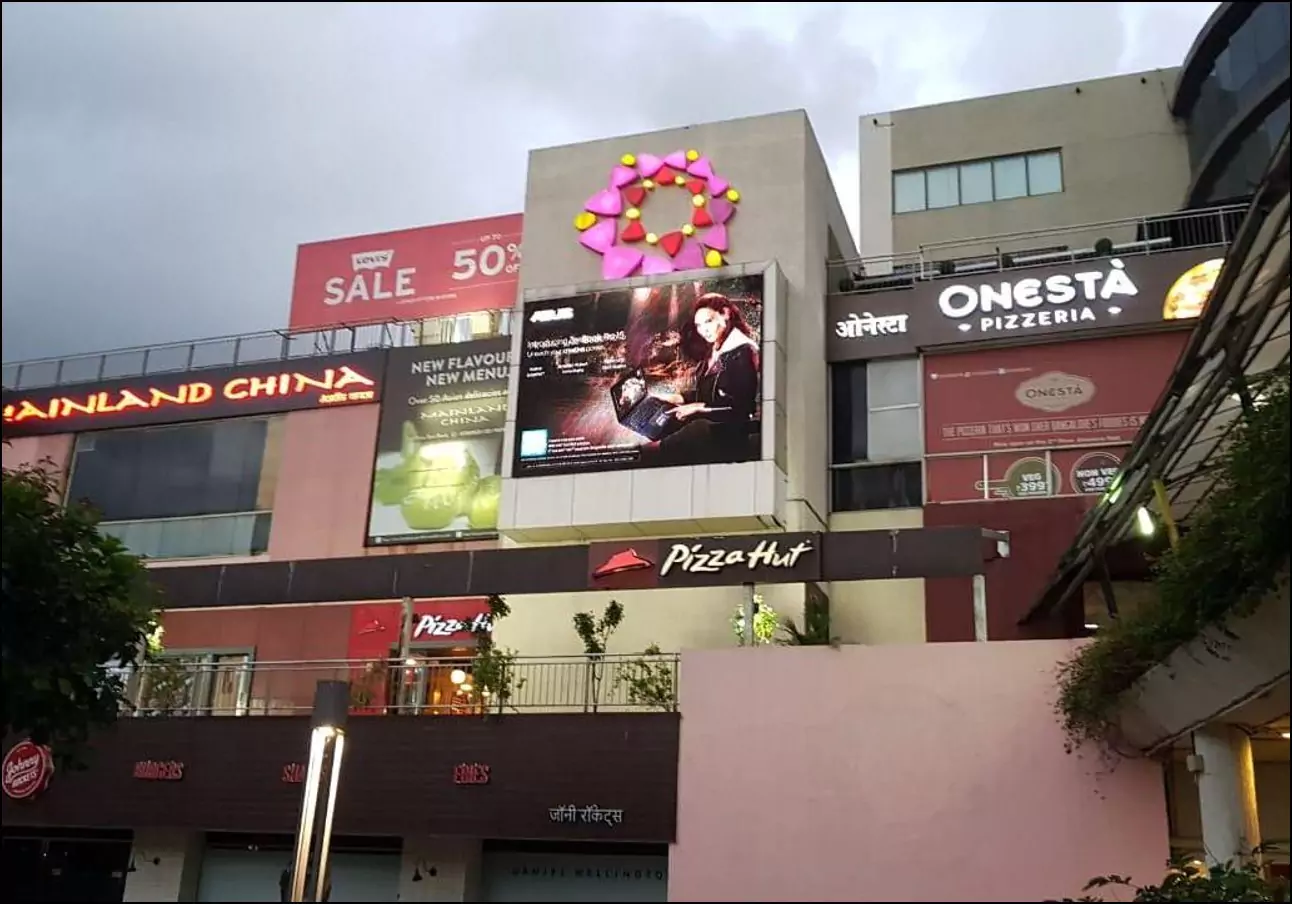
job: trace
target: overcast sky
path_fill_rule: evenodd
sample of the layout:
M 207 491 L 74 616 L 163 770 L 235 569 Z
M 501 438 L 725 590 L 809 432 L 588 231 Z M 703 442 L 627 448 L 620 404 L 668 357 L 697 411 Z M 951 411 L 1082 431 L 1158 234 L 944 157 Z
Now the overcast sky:
M 1216 3 L 405 3 L 70 4 L 3 3 L 3 358 L 7 361 L 285 326 L 297 243 L 522 210 L 527 149 L 799 107 L 809 111 L 854 231 L 857 217 L 856 119 L 861 114 L 1177 64 Z

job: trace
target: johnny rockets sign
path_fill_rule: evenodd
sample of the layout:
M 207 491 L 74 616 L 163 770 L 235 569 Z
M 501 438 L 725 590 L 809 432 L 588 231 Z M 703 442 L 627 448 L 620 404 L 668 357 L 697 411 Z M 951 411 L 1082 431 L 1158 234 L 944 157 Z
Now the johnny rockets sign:
M 225 368 L 201 370 L 3 393 L 3 421 L 5 438 L 164 424 L 378 402 L 384 372 L 385 352 L 375 351 L 343 356 L 275 361 Z
M 626 542 L 594 544 L 589 547 L 589 587 L 609 589 L 734 585 L 745 583 L 780 583 L 817 580 L 820 572 L 820 540 L 817 534 L 795 533 L 667 540 L 638 540 Z

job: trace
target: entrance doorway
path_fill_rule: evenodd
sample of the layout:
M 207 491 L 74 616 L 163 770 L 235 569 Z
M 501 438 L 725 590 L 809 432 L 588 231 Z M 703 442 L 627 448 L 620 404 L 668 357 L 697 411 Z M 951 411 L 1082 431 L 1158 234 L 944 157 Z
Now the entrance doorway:
M 121 902 L 123 898 L 131 851 L 130 833 L 87 833 L 83 835 L 65 835 L 7 832 L 0 841 L 3 865 L 0 869 L 7 901 L 39 903 L 50 902 Z

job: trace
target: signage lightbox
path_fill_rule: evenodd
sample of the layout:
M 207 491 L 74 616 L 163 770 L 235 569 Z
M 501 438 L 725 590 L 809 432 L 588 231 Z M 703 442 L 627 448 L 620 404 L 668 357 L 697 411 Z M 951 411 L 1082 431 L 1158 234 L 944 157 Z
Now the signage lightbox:
M 381 400 L 385 351 L 372 351 L 340 356 L 269 361 L 230 367 L 213 368 L 3 393 L 3 418 L 5 438 L 160 425 L 370 403 Z
M 765 278 L 761 275 L 695 279 L 643 287 L 611 289 L 581 296 L 533 302 L 524 307 L 513 477 L 580 473 L 665 466 L 734 463 L 759 459 L 761 451 L 761 364 Z
M 502 216 L 303 244 L 298 248 L 289 321 L 292 331 L 386 320 L 410 320 L 469 312 L 512 308 L 515 302 L 521 259 L 522 214 Z
M 879 292 L 834 295 L 830 297 L 827 320 L 827 353 L 831 362 L 913 354 L 918 350 L 970 342 L 1074 334 L 1085 331 L 1192 319 L 1200 316 L 1223 263 L 1216 248 L 1085 260 L 1023 269 L 983 272 L 916 281 L 908 288 Z
M 507 337 L 400 349 L 391 351 L 387 369 L 388 390 L 381 408 L 373 485 L 367 533 L 368 544 L 391 545 L 495 535 L 501 494 L 501 465 L 511 342 Z

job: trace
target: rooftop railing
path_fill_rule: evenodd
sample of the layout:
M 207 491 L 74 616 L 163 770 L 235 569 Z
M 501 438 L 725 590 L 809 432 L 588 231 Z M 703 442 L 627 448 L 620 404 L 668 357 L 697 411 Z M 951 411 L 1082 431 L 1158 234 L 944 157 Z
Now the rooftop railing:
M 27 389 L 266 362 L 279 361 L 399 347 L 440 344 L 509 333 L 510 311 L 484 311 L 408 321 L 394 319 L 303 331 L 276 330 L 180 342 L 131 347 L 78 355 L 35 359 L 3 364 L 3 385 L 6 390 Z
M 925 244 L 913 251 L 829 263 L 829 287 L 844 295 L 910 289 L 921 281 L 1035 267 L 1054 266 L 1102 257 L 1148 255 L 1198 248 L 1229 245 L 1246 210 L 1245 206 L 1235 205 L 1122 219 Z
M 296 715 L 309 714 L 319 680 L 341 680 L 349 683 L 352 715 L 480 716 L 493 713 L 619 712 L 639 710 L 675 711 L 677 700 L 678 654 L 529 657 L 485 656 L 435 656 L 416 652 L 406 659 L 287 661 L 256 661 L 244 654 L 179 654 L 118 671 L 127 692 L 123 715 L 130 717 L 219 717 Z

